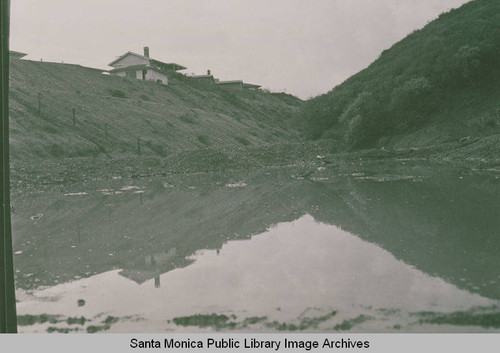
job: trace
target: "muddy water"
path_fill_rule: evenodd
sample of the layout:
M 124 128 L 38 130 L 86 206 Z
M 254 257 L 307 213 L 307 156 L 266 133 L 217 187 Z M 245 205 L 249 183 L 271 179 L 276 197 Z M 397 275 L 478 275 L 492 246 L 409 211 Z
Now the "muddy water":
M 36 193 L 13 195 L 14 212 L 13 225 L 20 332 L 148 332 L 221 330 L 256 331 L 463 332 L 500 331 L 500 248 L 500 175 L 496 169 L 483 170 L 470 167 L 423 166 L 421 162 L 402 161 L 389 163 L 362 163 L 320 167 L 310 172 L 291 167 L 238 176 L 200 175 L 133 180 L 121 179 L 49 188 Z

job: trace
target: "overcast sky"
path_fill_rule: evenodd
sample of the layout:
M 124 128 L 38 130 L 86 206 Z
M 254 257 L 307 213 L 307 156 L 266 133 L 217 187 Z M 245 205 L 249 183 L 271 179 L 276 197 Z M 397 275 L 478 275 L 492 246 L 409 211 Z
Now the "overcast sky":
M 241 79 L 247 82 L 259 84 L 274 91 L 285 91 L 305 99 L 328 91 L 348 77 L 369 65 L 385 49 L 445 11 L 460 6 L 470 0 L 11 0 L 11 49 L 28 53 L 27 59 L 73 63 L 109 70 L 107 64 L 128 50 L 142 54 L 143 46 L 149 46 L 151 57 L 166 62 L 174 62 L 188 67 L 187 73 L 203 74 L 210 68 L 213 74 L 223 80 Z

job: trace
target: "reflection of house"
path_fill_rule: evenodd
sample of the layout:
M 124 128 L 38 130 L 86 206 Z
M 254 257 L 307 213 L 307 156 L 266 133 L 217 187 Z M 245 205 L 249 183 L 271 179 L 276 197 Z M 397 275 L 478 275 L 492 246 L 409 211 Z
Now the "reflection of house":
M 149 81 L 153 81 L 164 84 L 168 84 L 168 74 L 174 72 L 185 69 L 187 67 L 174 63 L 166 63 L 153 59 L 149 57 L 149 48 L 144 46 L 144 55 L 137 54 L 129 51 L 118 58 L 109 64 L 113 69 L 109 71 L 111 74 L 122 77 L 132 78 Z
M 176 254 L 176 249 L 175 248 L 171 249 L 166 253 L 165 252 L 148 255 L 145 258 L 145 265 L 147 266 L 158 265 L 162 265 L 167 263 L 167 261 L 174 257 Z
M 243 81 L 239 80 L 233 80 L 231 81 L 218 81 L 217 84 L 225 88 L 243 90 L 243 89 L 250 90 L 255 90 L 262 86 L 258 85 L 245 83 Z
M 17 59 L 20 59 L 27 55 L 27 54 L 15 51 L 9 51 L 9 56 L 11 59 L 13 58 Z
M 159 288 L 160 284 L 159 275 L 168 271 L 176 267 L 179 259 L 176 255 L 176 248 L 172 248 L 167 252 L 162 252 L 150 254 L 142 258 L 140 262 L 131 263 L 124 267 L 124 268 L 119 274 L 134 281 L 139 284 L 141 284 L 150 279 L 155 277 L 155 286 Z

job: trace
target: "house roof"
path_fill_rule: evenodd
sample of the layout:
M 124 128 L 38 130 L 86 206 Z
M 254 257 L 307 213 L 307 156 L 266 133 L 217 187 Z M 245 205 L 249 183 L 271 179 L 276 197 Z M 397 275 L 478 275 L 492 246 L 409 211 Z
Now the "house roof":
M 20 52 L 14 51 L 10 50 L 12 51 L 9 51 L 9 56 L 11 56 L 17 58 L 21 58 L 27 55 L 28 55 L 28 54 Z
M 246 83 L 244 81 L 243 86 L 245 88 L 260 88 L 261 86 L 261 85 Z
M 151 59 L 151 62 L 159 66 L 163 66 L 168 67 L 173 70 L 176 71 L 187 69 L 187 67 L 181 65 L 176 63 L 166 63 L 153 59 Z
M 218 84 L 225 85 L 238 84 L 242 85 L 243 88 L 257 88 L 261 87 L 260 85 L 252 84 L 243 82 L 242 80 L 232 80 L 228 81 L 220 81 L 216 83 Z
M 214 78 L 213 75 L 194 75 L 190 76 L 187 77 L 191 78 L 196 78 L 194 79 L 201 78 L 212 78 L 212 79 Z
M 112 66 L 116 63 L 121 60 L 125 57 L 129 55 L 132 55 L 155 63 L 159 65 L 162 65 L 169 66 L 173 67 L 175 71 L 186 69 L 187 67 L 174 63 L 166 63 L 153 59 L 152 58 L 129 51 L 127 52 L 108 64 L 108 66 Z
M 229 84 L 242 84 L 244 83 L 240 80 L 230 80 L 228 81 L 218 81 L 217 84 L 222 84 L 220 85 Z

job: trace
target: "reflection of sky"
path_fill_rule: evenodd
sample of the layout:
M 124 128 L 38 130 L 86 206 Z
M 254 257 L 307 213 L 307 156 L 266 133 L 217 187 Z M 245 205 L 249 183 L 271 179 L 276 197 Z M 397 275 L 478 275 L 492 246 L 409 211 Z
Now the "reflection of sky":
M 166 62 L 176 62 L 188 67 L 190 72 L 201 74 L 211 69 L 212 73 L 224 80 L 241 79 L 275 90 L 284 90 L 304 98 L 326 92 L 376 59 L 380 53 L 415 29 L 420 28 L 442 12 L 467 2 L 467 0 L 428 0 L 412 1 L 390 0 L 317 0 L 313 2 L 296 0 L 210 0 L 85 0 L 17 0 L 12 2 L 12 16 L 11 45 L 13 49 L 31 54 L 28 59 L 73 63 L 105 69 L 114 58 L 128 51 L 141 52 L 143 46 L 149 46 L 153 57 Z
M 136 316 L 144 318 L 146 322 L 127 322 L 113 326 L 113 330 L 157 332 L 166 330 L 166 320 L 185 315 L 220 313 L 249 316 L 266 316 L 270 319 L 289 321 L 295 319 L 309 308 L 321 311 L 338 310 L 337 320 L 355 317 L 362 314 L 372 314 L 378 309 L 397 309 L 406 313 L 422 311 L 452 312 L 478 306 L 492 305 L 494 301 L 461 290 L 439 278 L 429 276 L 395 258 L 392 254 L 372 244 L 366 242 L 334 226 L 318 223 L 309 215 L 290 223 L 281 223 L 267 231 L 248 240 L 232 241 L 224 245 L 218 254 L 214 251 L 199 251 L 193 257 L 196 261 L 188 267 L 173 270 L 160 276 L 161 288 L 155 288 L 153 279 L 139 285 L 119 275 L 119 270 L 37 291 L 32 294 L 19 293 L 18 314 L 54 314 L 93 317 L 101 313 L 117 317 Z M 78 299 L 84 299 L 87 303 L 83 308 L 76 305 Z M 377 330 L 388 324 L 381 321 Z

